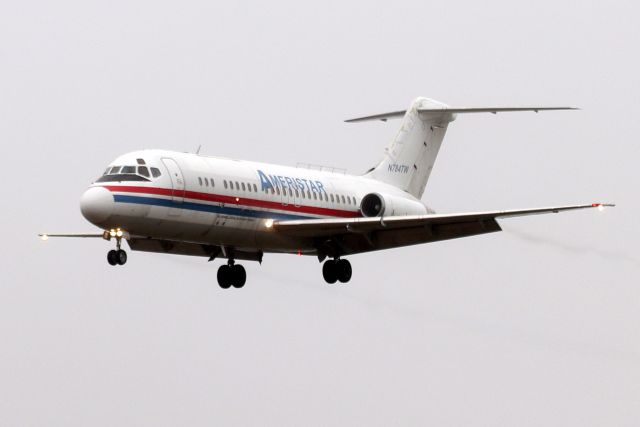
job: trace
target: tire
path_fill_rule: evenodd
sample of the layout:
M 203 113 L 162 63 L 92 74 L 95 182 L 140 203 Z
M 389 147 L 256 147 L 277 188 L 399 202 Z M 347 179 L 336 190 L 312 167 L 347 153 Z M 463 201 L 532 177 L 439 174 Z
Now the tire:
M 219 267 L 217 274 L 217 280 L 220 287 L 224 289 L 228 289 L 231 285 L 232 271 L 231 267 L 227 265 L 223 265 Z
M 328 283 L 332 284 L 336 282 L 338 278 L 337 265 L 336 261 L 332 260 L 327 260 L 323 265 L 322 271 L 324 280 Z
M 349 282 L 352 276 L 352 269 L 351 265 L 349 261 L 345 259 L 341 259 L 336 262 L 336 267 L 338 280 L 343 283 Z
M 127 255 L 126 251 L 122 250 L 118 250 L 117 252 L 116 250 L 116 260 L 118 265 L 122 265 L 126 264 L 127 260 Z
M 246 281 L 246 271 L 244 267 L 241 265 L 237 264 L 230 268 L 232 268 L 233 277 L 233 281 L 232 285 L 236 288 L 241 288 L 245 285 Z
M 117 265 L 117 251 L 115 250 L 109 250 L 107 256 L 107 260 L 110 265 L 113 266 Z

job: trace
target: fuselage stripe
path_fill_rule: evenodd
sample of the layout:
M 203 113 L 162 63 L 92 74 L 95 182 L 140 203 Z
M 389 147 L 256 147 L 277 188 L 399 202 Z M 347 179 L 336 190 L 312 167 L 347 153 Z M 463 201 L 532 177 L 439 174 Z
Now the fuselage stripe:
M 176 191 L 165 188 L 138 186 L 102 186 L 113 193 L 131 193 L 172 197 L 174 200 L 149 197 L 145 199 L 160 201 L 156 203 L 143 203 L 178 208 L 182 205 L 189 204 L 203 206 L 213 206 L 203 204 L 193 203 L 186 200 L 178 202 L 174 199 L 189 199 L 222 204 L 214 207 L 227 209 L 234 212 L 240 212 L 239 215 L 246 216 L 248 211 L 260 213 L 255 217 L 264 217 L 273 218 L 278 215 L 283 219 L 301 219 L 320 216 L 349 218 L 359 216 L 358 211 L 350 211 L 318 207 L 289 204 L 285 205 L 278 202 L 222 195 L 189 191 Z M 282 211 L 287 213 L 266 212 L 247 209 L 247 207 L 252 207 Z M 127 199 L 118 198 L 121 202 L 135 203 L 131 197 Z M 191 210 L 207 211 L 204 207 Z M 162 204 L 166 202 L 170 203 L 168 205 Z M 192 208 L 183 207 L 187 210 Z M 114 195 L 114 199 L 115 198 L 120 195 Z
M 286 214 L 235 207 L 205 204 L 186 201 L 180 202 L 169 199 L 165 199 L 153 197 L 136 196 L 116 194 L 113 200 L 118 203 L 128 203 L 167 207 L 172 208 L 189 210 L 227 215 L 256 218 L 264 218 L 288 220 L 299 219 L 310 219 L 314 217 Z

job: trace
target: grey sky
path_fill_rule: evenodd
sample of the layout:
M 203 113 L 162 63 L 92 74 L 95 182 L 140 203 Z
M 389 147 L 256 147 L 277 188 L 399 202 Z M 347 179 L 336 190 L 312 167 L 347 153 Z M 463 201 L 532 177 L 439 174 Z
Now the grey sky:
M 638 223 L 639 47 L 636 2 L 421 2 L 135 2 L 62 1 L 0 3 L 0 139 L 4 152 L 4 239 L 0 260 L 0 425 L 520 425 L 636 426 L 640 415 L 640 227 Z M 333 165 L 359 174 L 377 161 L 400 122 L 345 124 L 347 118 L 405 108 L 419 94 L 454 105 L 576 104 L 583 111 L 461 117 L 451 125 L 423 199 L 439 212 L 528 207 L 597 201 L 618 202 L 616 209 L 506 220 L 503 233 L 352 257 L 353 281 L 345 287 L 324 284 L 317 259 L 289 256 L 266 256 L 263 265 L 247 263 L 248 285 L 242 290 L 221 291 L 215 281 L 216 266 L 201 259 L 132 253 L 126 268 L 111 268 L 106 261 L 107 242 L 72 240 L 39 242 L 34 233 L 94 230 L 80 215 L 78 201 L 83 189 L 119 154 L 141 148 L 164 148 L 218 155 L 294 165 L 299 161 Z

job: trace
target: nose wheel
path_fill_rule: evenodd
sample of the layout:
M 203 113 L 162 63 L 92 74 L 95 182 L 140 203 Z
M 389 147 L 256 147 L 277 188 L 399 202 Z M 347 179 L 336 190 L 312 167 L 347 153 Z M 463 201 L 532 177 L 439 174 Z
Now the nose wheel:
M 220 266 L 217 273 L 217 280 L 220 287 L 224 289 L 228 289 L 232 286 L 235 288 L 241 288 L 245 285 L 246 281 L 246 272 L 245 268 L 241 265 L 235 264 L 233 260 L 229 260 L 228 264 Z
M 120 265 L 124 265 L 127 261 L 127 253 L 121 247 L 121 237 L 117 237 L 116 244 L 117 248 L 114 250 L 110 250 L 107 254 L 107 259 L 108 263 L 112 266 Z
M 124 265 L 127 261 L 127 254 L 125 250 L 120 249 L 118 250 L 110 250 L 107 255 L 107 259 L 109 264 L 113 266 L 120 265 Z
M 352 276 L 352 269 L 351 265 L 349 261 L 345 259 L 337 259 L 331 260 L 331 259 L 326 261 L 323 265 L 322 271 L 324 280 L 330 284 L 336 283 L 338 281 L 342 283 L 346 283 L 349 282 Z

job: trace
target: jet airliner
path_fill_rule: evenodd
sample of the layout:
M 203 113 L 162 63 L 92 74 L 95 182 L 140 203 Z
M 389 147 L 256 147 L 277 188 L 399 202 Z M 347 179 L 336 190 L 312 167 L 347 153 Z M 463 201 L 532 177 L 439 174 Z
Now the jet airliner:
M 327 283 L 348 282 L 352 276 L 351 264 L 346 257 L 361 253 L 501 231 L 498 219 L 589 208 L 601 209 L 612 204 L 599 203 L 516 210 L 438 214 L 424 204 L 421 199 L 448 126 L 459 114 L 522 111 L 568 110 L 574 107 L 455 108 L 431 99 L 420 97 L 413 101 L 409 109 L 353 119 L 346 122 L 402 118 L 400 129 L 385 151 L 381 161 L 363 175 L 356 176 L 329 170 L 293 167 L 162 150 L 146 150 L 127 153 L 115 159 L 81 196 L 80 207 L 82 215 L 103 232 L 79 234 L 39 234 L 45 240 L 51 237 L 96 237 L 115 242 L 115 249 L 108 251 L 107 260 L 111 266 L 125 265 L 128 253 L 121 247 L 124 239 L 132 250 L 205 257 L 210 261 L 221 258 L 227 260 L 218 268 L 217 281 L 222 288 L 242 288 L 246 281 L 246 270 L 237 261 L 262 261 L 265 252 L 315 256 L 322 264 L 322 276 Z

